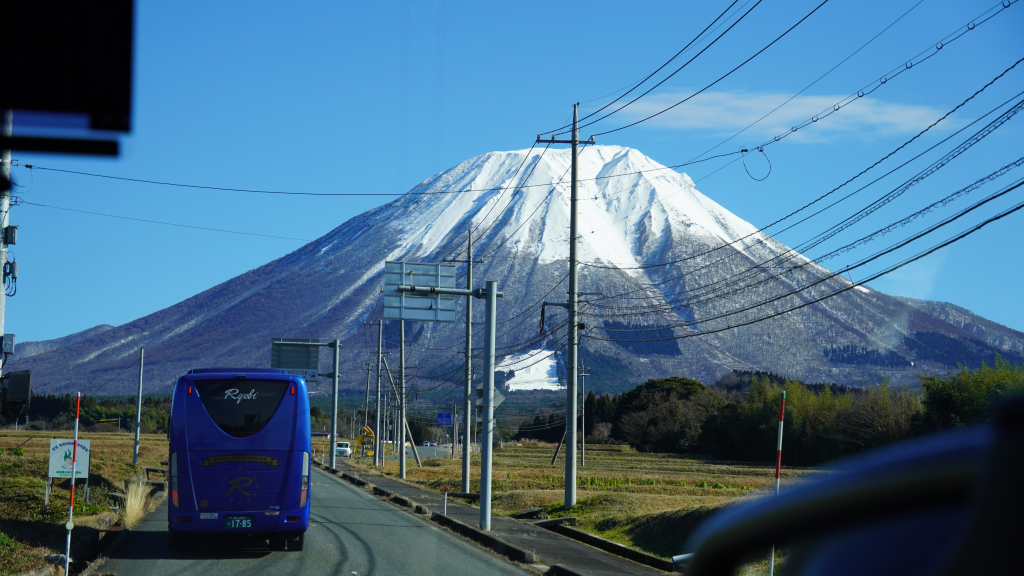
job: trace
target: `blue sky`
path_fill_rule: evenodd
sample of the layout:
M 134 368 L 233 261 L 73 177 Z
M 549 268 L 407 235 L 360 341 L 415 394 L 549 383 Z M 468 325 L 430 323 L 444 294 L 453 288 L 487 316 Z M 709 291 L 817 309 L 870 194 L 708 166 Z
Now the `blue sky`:
M 586 114 L 609 101 L 599 98 L 641 79 L 671 57 L 729 4 L 716 2 L 412 2 L 404 3 L 138 2 L 133 132 L 122 139 L 122 155 L 115 159 L 15 153 L 15 196 L 38 204 L 152 220 L 311 240 L 392 197 L 350 198 L 285 197 L 171 188 L 26 169 L 25 164 L 119 176 L 237 188 L 326 192 L 400 193 L 465 159 L 490 151 L 529 148 L 537 133 L 563 125 L 577 100 Z M 633 147 L 665 165 L 681 164 L 713 147 L 804 88 L 907 12 L 900 21 L 801 95 L 712 154 L 756 147 L 906 63 L 995 5 L 993 1 L 829 1 L 789 35 L 707 92 L 653 120 L 599 138 L 600 143 Z M 11 223 L 19 225 L 19 293 L 8 301 L 6 327 L 22 341 L 54 338 L 104 323 L 118 325 L 163 308 L 301 247 L 302 242 L 195 230 L 24 205 L 12 209 Z M 888 153 L 1024 56 L 1024 7 L 1016 3 L 839 112 L 763 150 L 772 164 L 769 178 L 755 182 L 739 162 L 732 157 L 685 167 L 702 192 L 752 224 L 764 226 L 833 188 Z M 871 284 L 886 293 L 953 302 L 1015 329 L 1024 330 L 1024 307 L 1019 305 L 1022 210 L 959 242 Z M 582 132 L 584 136 L 621 126 L 689 96 L 755 53 L 818 5 L 821 0 L 763 0 L 746 18 L 690 65 L 636 104 Z M 1023 117 L 1013 119 L 863 225 L 865 231 L 909 213 L 1022 156 Z M 933 145 L 1024 90 L 1024 62 L 894 159 L 893 166 Z M 858 208 L 892 188 L 986 123 L 992 115 L 921 160 L 850 200 Z M 1015 171 L 978 192 L 873 244 L 885 245 L 1022 176 Z M 853 211 L 843 205 L 778 237 L 794 246 Z M 944 238 L 1023 200 L 1023 187 L 950 227 Z M 750 175 L 766 174 L 767 160 L 757 153 L 746 158 Z M 832 269 L 853 261 L 866 250 L 824 263 Z

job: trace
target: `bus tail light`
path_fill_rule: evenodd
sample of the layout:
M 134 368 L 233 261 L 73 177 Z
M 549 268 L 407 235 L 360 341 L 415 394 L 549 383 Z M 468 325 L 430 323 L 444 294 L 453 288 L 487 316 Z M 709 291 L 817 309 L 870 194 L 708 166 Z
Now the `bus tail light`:
M 295 384 L 291 385 L 291 389 L 290 391 L 291 395 L 295 395 L 296 389 Z
M 174 507 L 179 507 L 178 477 L 177 464 L 177 452 L 170 454 L 169 463 L 169 485 L 171 497 L 171 502 Z
M 309 482 L 309 469 L 310 461 L 308 452 L 303 452 L 302 474 L 300 498 L 300 508 L 305 506 L 308 500 Z

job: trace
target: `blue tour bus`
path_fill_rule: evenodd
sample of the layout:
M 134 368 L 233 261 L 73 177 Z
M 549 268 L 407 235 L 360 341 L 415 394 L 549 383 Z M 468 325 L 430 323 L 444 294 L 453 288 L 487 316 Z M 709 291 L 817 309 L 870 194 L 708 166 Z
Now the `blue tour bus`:
M 268 540 L 271 550 L 302 550 L 309 519 L 309 481 L 311 460 L 310 411 L 306 383 L 302 378 L 278 369 L 250 369 L 215 368 L 191 370 L 178 380 L 173 392 L 169 431 L 169 465 L 168 544 L 171 550 L 182 549 L 191 535 L 217 533 L 245 533 Z

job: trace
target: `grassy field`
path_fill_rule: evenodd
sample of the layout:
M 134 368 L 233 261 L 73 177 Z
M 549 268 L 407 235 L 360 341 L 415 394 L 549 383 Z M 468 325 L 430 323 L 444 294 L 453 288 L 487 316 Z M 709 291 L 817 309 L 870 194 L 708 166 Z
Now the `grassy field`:
M 552 466 L 551 460 L 556 445 L 529 441 L 520 443 L 506 443 L 505 448 L 496 450 L 493 462 L 493 513 L 510 514 L 526 508 L 545 507 L 550 517 L 571 516 L 578 518 L 578 528 L 662 557 L 679 554 L 686 537 L 715 508 L 746 498 L 756 497 L 770 492 L 774 486 L 774 465 L 755 463 L 719 462 L 691 455 L 639 453 L 626 446 L 587 445 L 586 466 L 578 469 L 578 504 L 570 512 L 563 511 L 565 458 L 560 455 Z M 460 488 L 461 460 L 427 459 L 421 469 L 410 460 L 407 471 L 407 480 L 420 486 L 441 491 L 446 486 L 456 491 Z M 791 484 L 821 472 L 812 469 L 783 469 L 782 483 Z M 474 455 L 471 491 L 479 492 L 479 455 Z M 388 461 L 383 472 L 397 476 L 398 462 Z M 368 470 L 365 460 L 354 458 L 353 463 Z
M 44 490 L 48 468 L 49 442 L 51 438 L 70 439 L 72 432 L 0 431 L 0 528 L 0 575 L 15 574 L 42 566 L 44 554 L 63 553 L 70 483 L 66 480 L 55 482 L 49 505 L 44 505 Z M 110 509 L 118 503 L 110 496 L 111 492 L 125 493 L 126 482 L 138 478 L 140 469 L 132 463 L 134 436 L 124 433 L 80 433 L 80 439 L 91 440 L 90 503 L 84 504 L 81 481 L 76 490 L 72 559 L 76 558 L 76 550 L 84 550 L 96 536 L 96 530 L 118 523 L 118 516 Z M 167 459 L 167 441 L 165 435 L 143 435 L 140 442 L 140 465 L 145 466 L 158 466 Z

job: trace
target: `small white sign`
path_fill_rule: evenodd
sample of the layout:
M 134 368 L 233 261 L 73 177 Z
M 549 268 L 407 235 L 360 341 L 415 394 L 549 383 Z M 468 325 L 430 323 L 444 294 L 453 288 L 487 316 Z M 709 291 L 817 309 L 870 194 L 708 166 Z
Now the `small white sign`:
M 218 513 L 214 512 L 212 513 L 200 513 L 200 518 L 203 519 L 218 519 Z
M 288 373 L 302 377 L 307 383 L 312 383 L 317 382 L 318 370 L 314 369 L 286 368 L 282 368 Z
M 74 454 L 74 440 L 50 439 L 49 478 L 70 478 L 72 471 L 72 461 Z M 77 461 L 75 468 L 75 478 L 88 478 L 90 458 L 90 440 L 83 440 L 78 440 Z

